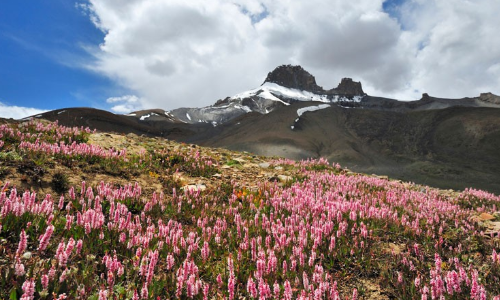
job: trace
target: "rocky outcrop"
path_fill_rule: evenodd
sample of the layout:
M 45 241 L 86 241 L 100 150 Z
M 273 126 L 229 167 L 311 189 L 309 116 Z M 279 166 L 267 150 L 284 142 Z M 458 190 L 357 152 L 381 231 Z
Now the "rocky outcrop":
M 486 102 L 494 104 L 500 104 L 500 96 L 498 96 L 489 92 L 487 93 L 481 93 L 479 97 L 480 100 Z
M 269 72 L 264 82 L 275 83 L 285 87 L 307 91 L 315 93 L 323 93 L 324 89 L 316 84 L 315 77 L 301 67 L 301 66 L 283 65 L 276 68 L 271 72 Z
M 301 67 L 301 66 L 283 65 L 278 67 L 268 74 L 264 82 L 274 83 L 286 87 L 311 92 L 317 94 L 335 95 L 344 96 L 362 96 L 366 95 L 363 90 L 360 82 L 353 81 L 351 78 L 343 78 L 337 87 L 330 90 L 324 90 L 323 87 L 317 85 L 315 77 Z
M 364 96 L 367 94 L 363 91 L 363 87 L 361 86 L 361 82 L 355 81 L 350 78 L 342 78 L 342 80 L 337 87 L 326 92 L 329 94 L 344 96 Z
M 332 89 L 327 92 L 330 94 L 332 94 L 346 96 L 363 96 L 367 94 L 363 91 L 362 87 L 361 82 L 358 82 L 354 81 L 350 78 L 343 78 L 339 84 L 337 88 Z

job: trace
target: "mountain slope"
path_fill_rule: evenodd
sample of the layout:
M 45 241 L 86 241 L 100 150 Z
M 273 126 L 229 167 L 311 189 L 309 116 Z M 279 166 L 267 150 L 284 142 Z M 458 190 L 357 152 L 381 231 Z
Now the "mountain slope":
M 298 110 L 316 103 L 301 103 L 291 105 L 266 116 L 252 114 L 239 118 L 221 129 L 222 132 L 207 139 L 200 138 L 192 140 L 203 145 L 221 147 L 237 150 L 244 150 L 263 155 L 275 155 L 296 159 L 325 157 L 357 171 L 371 173 L 384 174 L 397 178 L 459 189 L 470 185 L 500 192 L 500 155 L 497 150 L 500 145 L 500 110 L 484 108 L 469 108 L 457 107 L 438 110 L 400 112 L 371 110 L 349 109 L 333 106 L 316 111 L 304 113 L 296 123 Z
M 90 126 L 99 130 L 160 136 L 178 141 L 252 152 L 265 155 L 275 155 L 296 159 L 325 157 L 360 172 L 384 174 L 393 177 L 446 188 L 462 189 L 469 186 L 478 187 L 500 193 L 500 156 L 497 151 L 500 147 L 500 97 L 487 92 L 473 98 L 451 99 L 438 98 L 423 94 L 421 100 L 405 101 L 366 95 L 360 83 L 344 77 L 336 88 L 326 89 L 317 85 L 314 77 L 300 66 L 281 66 L 270 72 L 260 87 L 218 101 L 212 105 L 200 108 L 181 108 L 170 111 L 158 109 L 144 110 L 125 115 L 116 115 L 98 110 L 82 109 L 57 110 L 38 116 L 51 120 L 56 120 L 65 125 Z

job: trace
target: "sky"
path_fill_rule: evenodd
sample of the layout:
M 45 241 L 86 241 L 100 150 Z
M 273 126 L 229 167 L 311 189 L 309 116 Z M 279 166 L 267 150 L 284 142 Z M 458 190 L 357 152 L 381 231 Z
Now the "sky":
M 367 94 L 407 100 L 420 99 L 422 93 L 445 98 L 474 97 L 485 91 L 500 95 L 500 42 L 497 31 L 500 27 L 500 1 L 496 0 L 307 0 L 80 0 L 3 0 L 0 6 L 0 117 L 21 118 L 48 110 L 70 107 L 93 107 L 123 114 L 142 109 L 159 108 L 197 107 L 210 105 L 221 99 L 260 86 L 269 71 L 282 64 L 300 65 L 316 77 L 317 83 L 327 89 L 335 88 L 344 76 L 361 82 Z

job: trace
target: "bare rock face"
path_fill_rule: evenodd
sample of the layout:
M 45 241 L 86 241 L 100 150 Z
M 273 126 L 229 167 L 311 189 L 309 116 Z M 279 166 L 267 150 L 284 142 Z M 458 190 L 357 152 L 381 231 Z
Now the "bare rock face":
M 345 96 L 362 96 L 366 95 L 363 90 L 360 82 L 356 82 L 349 78 L 343 78 L 339 85 L 337 87 L 330 90 L 324 90 L 323 87 L 316 85 L 315 77 L 305 70 L 300 66 L 282 65 L 270 72 L 264 82 L 276 83 L 277 84 L 286 87 L 310 92 L 318 94 L 336 95 Z
M 315 77 L 301 67 L 301 66 L 283 65 L 278 67 L 268 74 L 264 82 L 264 83 L 268 82 L 277 84 L 285 87 L 307 91 L 315 93 L 324 93 L 323 88 L 322 88 L 316 84 Z
M 361 82 L 358 82 L 354 81 L 350 78 L 343 78 L 337 88 L 335 88 L 327 92 L 338 95 L 353 96 L 362 96 L 367 94 L 363 91 L 362 87 Z
M 488 93 L 481 93 L 479 97 L 480 100 L 486 102 L 487 102 L 495 104 L 500 104 L 500 96 L 494 95 L 496 94 Z

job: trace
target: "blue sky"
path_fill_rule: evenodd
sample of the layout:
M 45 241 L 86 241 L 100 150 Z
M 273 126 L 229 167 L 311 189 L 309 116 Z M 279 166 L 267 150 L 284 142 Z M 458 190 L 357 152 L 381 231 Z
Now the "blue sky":
M 24 0 L 6 0 L 1 2 L 0 11 L 0 101 L 5 105 L 11 106 L 34 107 L 39 109 L 48 110 L 64 107 L 85 106 L 104 107 L 105 99 L 121 89 L 105 76 L 86 69 L 85 65 L 94 58 L 86 49 L 98 46 L 104 40 L 104 33 L 98 29 L 82 11 L 76 8 L 75 2 L 64 0 L 42 0 L 38 1 Z
M 0 117 L 22 118 L 45 110 L 81 106 L 100 108 L 117 113 L 128 113 L 135 110 L 152 108 L 173 109 L 181 107 L 197 107 L 210 105 L 219 99 L 258 87 L 268 73 L 281 64 L 299 64 L 316 77 L 317 83 L 327 89 L 337 86 L 341 78 L 349 77 L 362 82 L 364 90 L 371 95 L 390 97 L 403 100 L 418 100 L 423 93 L 446 98 L 474 97 L 485 91 L 500 94 L 500 41 L 498 37 L 500 0 L 471 1 L 467 0 L 357 0 L 188 0 L 2 0 L 0 6 Z

